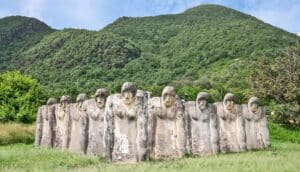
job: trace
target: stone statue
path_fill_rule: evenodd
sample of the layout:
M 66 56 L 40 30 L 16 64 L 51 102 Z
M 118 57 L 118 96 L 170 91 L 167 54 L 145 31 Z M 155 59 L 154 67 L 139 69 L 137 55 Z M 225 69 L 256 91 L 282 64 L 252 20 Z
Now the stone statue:
M 185 109 L 187 114 L 189 127 L 189 134 L 188 132 L 189 139 L 188 143 L 190 147 L 190 153 L 196 155 L 203 155 L 214 154 L 218 153 L 219 149 L 219 138 L 217 128 L 217 116 L 216 107 L 212 104 L 208 104 L 208 100 L 209 96 L 206 92 L 200 92 L 197 97 L 196 101 L 190 101 L 185 103 Z
M 69 144 L 70 136 L 70 114 L 71 104 L 70 106 L 71 101 L 71 97 L 69 96 L 62 96 L 60 100 L 60 104 L 56 109 L 56 114 L 55 112 L 56 118 L 56 136 L 54 146 L 56 148 L 64 150 L 68 148 Z
M 256 97 L 251 97 L 249 100 L 248 105 L 243 105 L 243 115 L 245 123 L 246 142 L 248 150 L 266 148 L 270 146 L 269 137 L 269 132 L 267 123 L 267 119 L 265 115 L 265 111 L 264 107 L 260 106 L 259 103 L 259 99 Z
M 105 151 L 104 150 L 104 129 L 105 109 L 105 105 L 109 94 L 107 90 L 103 88 L 96 90 L 95 97 L 94 99 L 90 99 L 86 101 L 85 100 L 84 107 L 88 115 L 88 119 L 89 123 L 88 132 L 89 133 L 88 138 L 87 155 L 94 156 L 104 156 Z
M 55 135 L 55 128 L 56 124 L 55 117 L 55 105 L 57 102 L 58 101 L 54 98 L 49 98 L 47 102 L 47 105 L 44 105 L 39 108 L 37 118 L 37 123 L 35 139 L 35 145 L 39 147 L 46 148 L 52 148 L 53 146 Z
M 129 82 L 125 82 L 121 89 L 121 94 L 116 94 L 109 96 L 107 101 L 106 108 L 106 128 L 105 132 L 106 154 L 106 159 L 110 161 L 117 162 L 135 162 L 144 161 L 147 157 L 147 103 L 145 93 L 141 91 L 137 92 L 137 88 L 133 83 Z
M 227 93 L 224 98 L 223 102 L 220 103 L 216 103 L 217 107 L 218 123 L 219 128 L 220 146 L 220 150 L 223 152 L 238 152 L 246 150 L 246 141 L 244 127 L 244 122 L 242 116 L 242 106 L 234 103 L 234 95 L 230 93 Z
M 148 130 L 151 141 L 151 152 L 150 156 L 154 159 L 175 158 L 183 157 L 186 151 L 186 141 L 184 111 L 184 107 L 182 102 L 176 94 L 175 88 L 170 86 L 163 88 L 162 97 L 154 97 L 150 99 L 149 106 L 149 110 L 148 110 L 150 122 L 149 125 L 152 130 Z
M 87 115 L 85 109 L 83 108 L 83 104 L 86 99 L 87 101 L 87 95 L 82 93 L 83 94 L 79 94 L 76 100 L 76 104 L 72 104 L 71 106 L 71 110 L 70 114 L 71 120 L 70 138 L 69 149 L 70 151 L 84 154 L 86 152 L 88 135 L 88 130 Z

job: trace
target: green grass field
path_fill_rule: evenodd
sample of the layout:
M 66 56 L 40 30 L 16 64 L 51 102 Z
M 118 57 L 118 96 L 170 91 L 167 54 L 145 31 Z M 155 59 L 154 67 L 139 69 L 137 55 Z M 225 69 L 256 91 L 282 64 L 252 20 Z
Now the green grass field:
M 223 154 L 205 157 L 188 157 L 178 160 L 152 161 L 136 164 L 123 165 L 106 163 L 103 159 L 95 159 L 83 156 L 56 150 L 46 150 L 34 148 L 34 145 L 16 144 L 8 145 L 0 147 L 0 171 L 68 171 L 72 170 L 77 171 L 139 171 L 165 171 L 169 172 L 174 171 L 236 171 L 276 171 L 280 172 L 287 171 L 298 171 L 300 168 L 300 144 L 287 142 L 274 141 L 271 149 L 267 150 L 242 153 L 228 154 Z
M 32 144 L 35 129 L 34 124 L 30 125 L 24 125 L 13 123 L 7 124 L 0 124 L 0 171 L 87 171 L 139 171 L 165 171 L 169 172 L 176 171 L 249 171 L 276 171 L 280 172 L 287 171 L 299 171 L 300 167 L 300 133 L 299 129 L 292 128 L 288 128 L 272 123 L 269 124 L 271 138 L 272 148 L 265 150 L 241 153 L 229 154 L 221 154 L 213 156 L 203 157 L 187 157 L 178 160 L 152 161 L 136 164 L 131 164 L 123 165 L 106 163 L 103 159 L 97 158 L 90 158 L 86 156 L 64 152 L 57 150 L 36 149 Z

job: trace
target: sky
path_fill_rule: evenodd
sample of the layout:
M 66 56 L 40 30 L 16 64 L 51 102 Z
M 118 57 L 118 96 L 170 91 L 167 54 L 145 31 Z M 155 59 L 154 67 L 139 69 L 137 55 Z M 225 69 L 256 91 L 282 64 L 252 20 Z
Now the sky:
M 187 9 L 202 4 L 219 4 L 238 10 L 256 17 L 259 19 L 293 33 L 300 35 L 300 0 L 0 0 L 0 18 L 13 15 L 19 15 L 38 18 L 52 27 L 57 29 L 70 28 L 80 28 L 92 30 L 98 30 L 111 23 L 118 18 L 124 16 L 129 16 L 133 17 L 142 16 L 152 16 L 156 15 L 181 13 Z

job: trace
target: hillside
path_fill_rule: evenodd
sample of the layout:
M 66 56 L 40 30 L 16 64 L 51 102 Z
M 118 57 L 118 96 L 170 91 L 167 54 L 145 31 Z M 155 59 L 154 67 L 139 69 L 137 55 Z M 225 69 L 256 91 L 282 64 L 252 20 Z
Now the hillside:
M 15 69 L 14 64 L 19 63 L 18 61 L 22 53 L 39 42 L 44 36 L 53 32 L 54 30 L 52 29 L 44 23 L 36 19 L 32 18 L 25 17 L 19 16 L 12 16 L 8 17 L 2 18 L 0 20 L 0 60 L 1 62 L 0 67 L 0 72 L 9 69 Z
M 21 24 L 25 19 L 21 17 L 0 19 L 0 32 L 7 36 L 1 37 L 0 56 L 1 60 L 0 71 L 11 70 L 19 70 L 34 77 L 48 89 L 48 94 L 58 96 L 62 94 L 70 94 L 75 95 L 82 91 L 92 95 L 97 87 L 108 87 L 112 93 L 118 91 L 122 83 L 128 80 L 136 82 L 140 88 L 152 91 L 157 94 L 163 85 L 170 84 L 180 87 L 186 85 L 198 87 L 205 85 L 220 85 L 230 91 L 237 93 L 246 98 L 249 92 L 249 86 L 246 79 L 250 68 L 249 64 L 261 56 L 267 56 L 272 57 L 282 53 L 283 49 L 291 45 L 295 45 L 300 38 L 295 35 L 265 23 L 255 18 L 232 9 L 216 5 L 203 5 L 190 9 L 180 14 L 155 16 L 151 17 L 124 17 L 120 18 L 100 31 L 94 31 L 70 29 L 56 31 L 34 19 L 26 18 L 28 25 Z M 7 35 L 7 31 L 17 30 L 18 34 L 12 33 Z

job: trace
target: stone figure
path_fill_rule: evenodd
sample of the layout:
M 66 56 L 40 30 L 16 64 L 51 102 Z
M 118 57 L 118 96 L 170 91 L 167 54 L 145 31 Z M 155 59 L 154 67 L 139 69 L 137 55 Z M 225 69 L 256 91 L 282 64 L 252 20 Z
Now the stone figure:
M 246 150 L 246 141 L 244 127 L 244 123 L 242 115 L 242 106 L 234 103 L 234 95 L 230 93 L 227 93 L 224 98 L 223 102 L 216 103 L 217 107 L 218 123 L 219 130 L 220 144 L 220 150 L 223 152 L 238 152 Z
M 200 92 L 197 96 L 196 102 L 194 101 L 190 101 L 185 103 L 185 110 L 187 114 L 189 127 L 188 128 L 188 138 L 189 142 L 188 143 L 190 147 L 190 153 L 196 155 L 203 155 L 214 154 L 218 153 L 219 149 L 219 139 L 217 127 L 217 115 L 216 108 L 213 104 L 209 104 L 208 101 L 209 95 L 204 92 Z
M 69 148 L 70 151 L 84 154 L 86 152 L 88 135 L 88 124 L 86 111 L 83 106 L 84 101 L 87 100 L 87 95 L 83 93 L 77 96 L 76 103 L 71 105 L 70 119 L 71 119 L 70 139 Z
M 70 136 L 70 114 L 71 104 L 70 106 L 71 101 L 71 97 L 69 96 L 62 96 L 60 100 L 60 104 L 59 105 L 56 109 L 55 116 L 56 114 L 56 136 L 54 146 L 56 148 L 64 150 L 68 148 L 69 144 Z
M 267 123 L 267 119 L 265 115 L 265 111 L 264 107 L 260 106 L 259 103 L 259 99 L 256 97 L 251 97 L 249 100 L 248 105 L 243 105 L 243 115 L 245 123 L 246 142 L 248 150 L 266 148 L 270 146 L 269 137 L 269 132 Z
M 162 97 L 152 97 L 149 103 L 149 108 L 148 112 L 150 121 L 149 125 L 152 130 L 148 130 L 151 144 L 151 153 L 150 155 L 152 159 L 177 158 L 183 157 L 186 151 L 186 141 L 185 126 L 184 111 L 184 107 L 182 102 L 176 94 L 175 88 L 170 86 L 163 88 Z
M 106 108 L 106 128 L 105 132 L 106 154 L 106 159 L 110 161 L 117 162 L 135 162 L 144 161 L 147 157 L 147 103 L 147 99 L 144 92 L 140 91 L 137 94 L 137 89 L 135 85 L 131 82 L 125 82 L 122 86 L 121 90 L 121 94 L 116 94 L 109 96 L 107 101 Z
M 86 101 L 85 100 L 84 107 L 88 116 L 89 125 L 88 130 L 88 134 L 89 132 L 88 138 L 87 155 L 94 156 L 104 156 L 105 151 L 104 150 L 105 147 L 104 142 L 104 129 L 105 109 L 105 105 L 109 94 L 107 90 L 103 88 L 101 88 L 96 91 L 94 99 L 90 99 Z
M 55 128 L 56 124 L 55 115 L 55 105 L 57 102 L 58 101 L 54 98 L 49 98 L 46 105 L 41 106 L 38 110 L 37 120 L 36 124 L 37 123 L 35 139 L 35 145 L 39 147 L 46 148 L 52 148 L 53 146 L 54 141 L 55 137 Z

